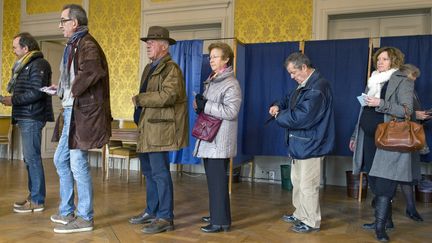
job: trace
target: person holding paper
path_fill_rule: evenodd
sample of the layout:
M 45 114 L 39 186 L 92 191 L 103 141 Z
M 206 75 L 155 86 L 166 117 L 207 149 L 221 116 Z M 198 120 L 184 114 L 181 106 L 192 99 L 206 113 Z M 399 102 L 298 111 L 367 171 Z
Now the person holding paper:
M 108 143 L 111 135 L 111 123 L 112 119 L 110 106 L 109 75 L 108 64 L 103 49 L 89 32 L 87 14 L 81 5 L 67 4 L 62 9 L 59 22 L 59 27 L 67 41 L 60 67 L 61 74 L 58 86 L 52 86 L 51 89 L 57 88 L 57 95 L 61 98 L 63 111 L 59 116 L 53 135 L 53 141 L 59 141 L 54 157 L 54 162 L 59 178 L 59 188 L 60 200 L 57 213 L 50 216 L 51 221 L 57 224 L 54 228 L 54 232 L 64 234 L 92 231 L 94 226 L 93 193 L 92 177 L 87 154 L 89 149 L 96 148 L 101 148 Z
M 12 69 L 12 76 L 8 84 L 7 90 L 12 96 L 6 96 L 1 99 L 2 104 L 8 106 L 12 106 L 12 123 L 17 124 L 20 130 L 24 160 L 28 174 L 28 188 L 29 192 L 25 199 L 14 203 L 13 207 L 13 211 L 17 213 L 24 213 L 39 212 L 44 210 L 44 206 L 46 193 L 44 170 L 41 155 L 42 130 L 47 122 L 52 122 L 54 119 L 51 97 L 38 90 L 42 87 L 51 85 L 51 77 L 52 73 L 50 65 L 44 58 L 37 41 L 28 33 L 24 32 L 15 36 L 13 40 L 13 53 L 16 55 L 17 59 Z
M 362 172 L 368 173 L 368 179 L 370 187 L 375 195 L 375 222 L 368 224 L 364 224 L 362 228 L 369 229 L 375 229 L 376 237 L 379 241 L 388 241 L 389 239 L 385 229 L 393 226 L 391 214 L 391 201 L 395 194 L 398 183 L 402 181 L 407 182 L 412 181 L 411 168 L 412 158 L 412 154 L 406 152 L 388 151 L 376 148 L 375 143 L 375 132 L 378 124 L 390 121 L 394 116 L 399 120 L 403 120 L 406 115 L 410 116 L 413 112 L 414 88 L 414 83 L 407 78 L 406 74 L 402 73 L 399 69 L 404 62 L 404 55 L 399 49 L 392 47 L 382 47 L 373 55 L 373 62 L 376 69 L 371 75 L 367 82 L 365 102 L 366 106 L 361 108 L 357 125 L 349 144 L 350 149 L 354 152 L 353 159 L 353 174 L 358 174 Z

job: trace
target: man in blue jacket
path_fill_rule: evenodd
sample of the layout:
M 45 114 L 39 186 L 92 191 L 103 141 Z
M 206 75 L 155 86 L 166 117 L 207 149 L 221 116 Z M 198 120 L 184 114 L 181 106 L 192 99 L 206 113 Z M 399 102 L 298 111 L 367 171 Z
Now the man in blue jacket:
M 289 156 L 293 158 L 291 169 L 291 176 L 293 187 L 293 196 L 292 200 L 295 211 L 290 215 L 283 215 L 282 220 L 295 224 L 290 228 L 295 232 L 306 233 L 320 231 L 321 215 L 319 201 L 319 194 L 321 167 L 321 162 L 324 156 L 330 153 L 334 146 L 335 132 L 334 122 L 332 93 L 329 82 L 316 70 L 311 67 L 311 63 L 308 57 L 301 53 L 293 53 L 285 60 L 285 66 L 291 77 L 299 84 L 297 88 L 284 98 L 270 107 L 269 114 L 274 117 L 278 125 L 286 129 L 286 138 L 289 152 Z
M 16 55 L 17 59 L 12 69 L 12 76 L 7 86 L 7 90 L 11 95 L 3 98 L 1 103 L 8 106 L 12 106 L 12 123 L 18 125 L 21 135 L 23 155 L 28 173 L 28 183 L 29 195 L 22 201 L 14 202 L 13 212 L 22 213 L 39 212 L 44 210 L 45 196 L 46 196 L 44 172 L 41 155 L 41 147 L 42 131 L 47 121 L 54 121 L 51 96 L 39 90 L 43 87 L 51 85 L 51 76 L 52 74 L 50 64 L 45 60 L 37 42 L 29 33 L 24 32 L 15 36 L 13 40 L 13 53 Z

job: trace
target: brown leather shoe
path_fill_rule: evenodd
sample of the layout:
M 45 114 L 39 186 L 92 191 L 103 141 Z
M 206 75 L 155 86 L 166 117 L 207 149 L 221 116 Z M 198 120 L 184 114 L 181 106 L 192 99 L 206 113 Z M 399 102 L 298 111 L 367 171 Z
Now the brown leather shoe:
M 140 224 L 151 223 L 155 218 L 155 217 L 145 212 L 143 212 L 138 215 L 134 216 L 128 219 L 129 223 L 134 224 Z
M 167 220 L 159 218 L 155 218 L 149 225 L 143 227 L 141 231 L 144 233 L 151 234 L 152 234 L 158 233 L 166 231 L 170 231 L 174 230 L 174 225 L 172 220 Z

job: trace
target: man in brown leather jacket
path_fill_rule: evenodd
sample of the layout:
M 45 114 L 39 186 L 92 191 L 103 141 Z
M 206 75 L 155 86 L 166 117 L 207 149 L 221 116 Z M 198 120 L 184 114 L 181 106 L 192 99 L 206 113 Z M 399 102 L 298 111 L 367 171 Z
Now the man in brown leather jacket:
M 72 4 L 64 6 L 61 16 L 59 27 L 68 40 L 60 67 L 61 73 L 59 85 L 51 88 L 57 88 L 57 93 L 62 100 L 62 105 L 64 109 L 62 116 L 58 118 L 53 140 L 60 140 L 54 157 L 54 161 L 60 181 L 60 196 L 61 200 L 57 214 L 51 216 L 51 221 L 61 224 L 53 229 L 57 233 L 68 233 L 89 231 L 93 230 L 93 189 L 89 163 L 87 159 L 87 150 L 93 148 L 100 148 L 108 143 L 111 133 L 111 116 L 108 67 L 105 54 L 95 39 L 89 34 L 87 24 L 88 20 L 85 10 L 79 5 Z M 77 187 L 78 205 L 74 205 L 74 186 L 75 182 Z M 63 128 L 60 132 L 59 121 L 63 118 Z
M 184 80 L 180 68 L 171 58 L 168 52 L 169 45 L 176 44 L 175 40 L 171 39 L 167 29 L 157 26 L 149 27 L 148 36 L 140 39 L 147 43 L 147 54 L 151 62 L 145 68 L 142 76 L 139 93 L 132 98 L 136 108 L 134 116 L 134 120 L 138 126 L 139 135 L 137 145 L 142 171 L 146 178 L 147 199 L 147 207 L 142 213 L 129 219 L 130 223 L 135 224 L 150 223 L 141 230 L 145 233 L 157 233 L 174 229 L 173 220 L 173 187 L 169 167 L 168 151 L 178 150 L 188 145 L 188 125 L 187 100 Z

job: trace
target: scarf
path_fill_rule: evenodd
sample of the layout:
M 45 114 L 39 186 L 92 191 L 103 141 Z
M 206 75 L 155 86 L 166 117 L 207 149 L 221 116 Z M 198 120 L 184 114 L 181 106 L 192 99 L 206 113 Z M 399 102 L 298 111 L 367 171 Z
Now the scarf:
M 373 97 L 380 98 L 381 88 L 383 87 L 384 83 L 388 81 L 393 73 L 398 70 L 393 68 L 387 71 L 382 72 L 374 71 L 369 79 L 368 78 L 367 84 L 368 90 L 367 95 Z
M 86 26 L 79 26 L 76 32 L 69 39 L 64 50 L 64 52 L 60 67 L 60 82 L 59 82 L 61 87 L 58 91 L 62 94 L 63 94 L 63 88 L 70 89 L 70 68 L 75 55 L 78 43 L 81 38 L 88 33 L 88 27 Z
M 35 57 L 39 56 L 43 56 L 43 54 L 39 51 L 31 51 L 27 53 L 22 57 L 20 59 L 16 61 L 12 68 L 12 73 L 11 78 L 7 86 L 7 92 L 11 94 L 13 93 L 18 75 L 19 75 L 23 68 Z

